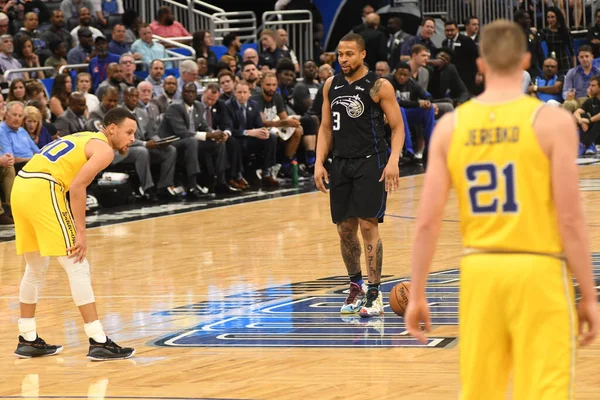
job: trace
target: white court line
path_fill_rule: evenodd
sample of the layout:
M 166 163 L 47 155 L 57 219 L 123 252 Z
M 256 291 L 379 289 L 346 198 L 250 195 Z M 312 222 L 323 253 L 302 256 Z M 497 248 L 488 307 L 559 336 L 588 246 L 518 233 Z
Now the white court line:
M 170 295 L 164 294 L 166 295 L 149 295 L 145 296 L 135 295 L 115 295 L 103 296 L 95 295 L 96 298 L 158 298 L 177 298 L 198 297 L 202 297 L 219 299 L 219 298 L 211 295 Z M 72 296 L 40 296 L 39 299 L 72 299 Z M 0 299 L 19 299 L 19 296 L 0 296 Z M 225 298 L 220 298 L 221 300 Z

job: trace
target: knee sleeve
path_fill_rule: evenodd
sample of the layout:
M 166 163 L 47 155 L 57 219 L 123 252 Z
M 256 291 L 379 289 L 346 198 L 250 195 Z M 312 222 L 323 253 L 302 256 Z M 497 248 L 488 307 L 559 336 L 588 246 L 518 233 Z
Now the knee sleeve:
M 93 291 L 91 284 L 90 271 L 90 267 L 87 259 L 80 263 L 74 263 L 73 259 L 64 256 L 58 257 L 58 261 L 67 273 L 69 278 L 72 296 L 75 303 L 78 307 L 87 304 L 95 302 Z
M 44 282 L 44 277 L 49 265 L 49 257 L 43 257 L 37 252 L 33 253 L 25 253 L 26 266 L 25 273 L 21 282 L 20 291 L 20 302 L 27 304 L 36 304 Z

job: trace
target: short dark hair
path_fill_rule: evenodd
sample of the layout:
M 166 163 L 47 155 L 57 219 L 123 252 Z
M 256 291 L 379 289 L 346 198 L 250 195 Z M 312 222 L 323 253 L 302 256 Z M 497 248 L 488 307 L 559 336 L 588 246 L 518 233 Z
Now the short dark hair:
M 242 63 L 242 67 L 241 70 L 243 71 L 245 67 L 245 66 L 250 65 L 252 65 L 256 67 L 258 66 L 253 62 L 249 60 L 247 60 Z
M 137 122 L 136 117 L 127 110 L 121 107 L 117 107 L 110 110 L 106 114 L 103 119 L 103 126 L 107 127 L 112 124 L 119 125 L 126 119 L 130 119 Z
M 439 49 L 438 50 L 436 55 L 440 55 L 438 54 L 443 53 L 447 54 L 450 58 L 450 62 L 451 61 L 454 59 L 455 53 L 453 50 L 447 47 L 443 47 Z
M 596 81 L 596 82 L 600 87 L 600 75 L 595 75 L 597 76 L 593 76 L 590 80 L 591 81 Z
M 452 20 L 447 20 L 444 24 L 445 28 L 447 26 L 453 25 L 457 27 L 458 29 L 458 23 L 456 21 Z
M 54 40 L 56 41 L 52 41 L 49 45 L 49 48 L 52 53 L 54 53 L 60 46 L 63 42 L 59 40 Z
M 277 61 L 276 66 L 276 73 L 279 74 L 279 73 L 284 71 L 289 70 L 295 73 L 295 66 L 290 58 L 282 58 Z
M 577 54 L 579 55 L 579 53 L 584 52 L 588 52 L 592 54 L 593 54 L 593 51 L 591 46 L 587 45 L 581 45 L 578 50 Z
M 217 83 L 213 82 L 209 83 L 208 83 L 205 88 L 205 92 L 208 92 L 206 91 L 213 93 L 218 92 L 220 91 L 220 87 Z
M 474 19 L 479 21 L 479 18 L 475 16 L 471 16 L 466 19 L 464 24 L 466 25 L 470 24 L 471 21 L 474 20 Z
M 237 36 L 235 33 L 230 33 L 226 35 L 225 35 L 222 40 L 222 45 L 226 47 L 227 48 L 229 48 L 234 41 L 236 40 Z
M 226 70 L 223 70 L 218 73 L 217 80 L 220 81 L 220 79 L 224 76 L 228 76 L 233 80 L 235 81 L 235 77 L 233 73 L 228 69 L 224 69 Z
M 411 69 L 410 65 L 408 63 L 404 62 L 399 62 L 396 67 L 396 70 L 401 69 L 406 69 L 410 71 Z
M 160 20 L 163 15 L 167 15 L 171 10 L 171 8 L 167 6 L 162 6 L 157 10 L 156 19 L 156 20 Z
M 431 17 L 426 17 L 422 19 L 421 26 L 424 26 L 427 21 L 430 21 L 434 23 L 435 26 L 435 20 Z
M 159 62 L 163 64 L 163 67 L 165 67 L 164 61 L 163 61 L 160 59 L 155 59 L 151 62 L 150 67 L 151 68 L 152 68 L 154 63 L 157 62 Z
M 348 33 L 339 41 L 341 42 L 345 41 L 350 42 L 356 42 L 360 50 L 361 51 L 365 50 L 366 47 L 364 39 L 361 35 L 354 33 Z

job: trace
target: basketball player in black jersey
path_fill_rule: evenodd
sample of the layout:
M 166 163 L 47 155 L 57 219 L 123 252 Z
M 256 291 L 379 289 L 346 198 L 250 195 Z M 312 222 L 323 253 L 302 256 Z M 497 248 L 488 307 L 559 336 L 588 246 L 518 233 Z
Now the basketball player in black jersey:
M 377 225 L 384 220 L 387 193 L 397 189 L 399 182 L 398 162 L 404 141 L 403 121 L 393 88 L 389 81 L 378 76 L 364 65 L 365 43 L 361 35 L 349 34 L 342 38 L 338 46 L 338 59 L 343 72 L 328 79 L 324 85 L 323 94 L 322 121 L 319 129 L 314 177 L 318 189 L 327 194 L 325 183 L 330 183 L 330 204 L 333 222 L 336 224 L 341 241 L 341 253 L 351 281 L 349 295 L 341 309 L 341 313 L 359 313 L 362 318 L 383 315 L 383 303 L 379 287 L 382 272 L 383 248 Z M 368 275 L 368 287 L 363 284 L 360 261 L 361 249 L 357 233 L 359 226 L 363 238 Z M 388 146 L 384 137 L 384 116 L 392 129 L 391 152 L 388 162 Z M 333 154 L 333 162 L 330 181 L 323 164 L 331 149 Z

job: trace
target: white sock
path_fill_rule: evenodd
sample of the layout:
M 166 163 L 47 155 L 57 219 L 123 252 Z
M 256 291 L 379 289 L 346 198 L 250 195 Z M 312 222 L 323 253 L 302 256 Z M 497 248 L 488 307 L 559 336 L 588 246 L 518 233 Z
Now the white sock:
M 35 318 L 20 318 L 18 321 L 18 325 L 21 336 L 27 341 L 34 341 L 37 337 L 36 327 L 36 323 Z
M 86 323 L 84 326 L 84 329 L 88 337 L 91 338 L 98 343 L 104 343 L 108 340 L 103 330 L 103 328 L 99 320 L 97 320 L 90 323 Z

